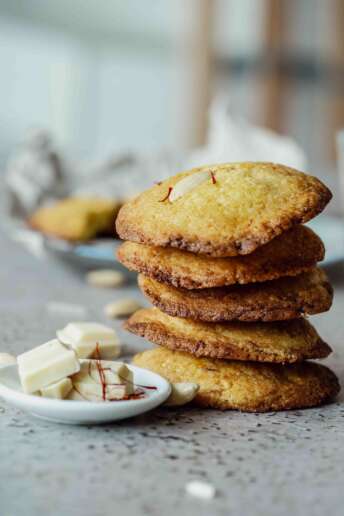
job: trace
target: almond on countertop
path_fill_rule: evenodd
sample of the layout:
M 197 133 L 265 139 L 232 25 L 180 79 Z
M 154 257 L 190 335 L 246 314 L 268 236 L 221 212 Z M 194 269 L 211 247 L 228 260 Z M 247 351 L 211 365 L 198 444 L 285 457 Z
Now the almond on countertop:
M 97 270 L 94 270 L 87 273 L 86 277 L 87 283 L 93 286 L 103 288 L 114 288 L 122 286 L 125 283 L 126 279 L 125 275 L 122 272 L 109 269 L 101 269 Z
M 129 299 L 123 299 L 116 301 L 110 303 L 105 306 L 104 311 L 107 316 L 111 318 L 119 318 L 126 317 L 131 315 L 142 307 L 136 300 L 127 298 Z
M 8 353 L 4 352 L 2 353 L 0 353 L 0 366 L 4 366 L 12 364 L 15 364 L 17 361 L 16 357 Z
M 170 396 L 164 404 L 166 406 L 172 407 L 177 406 L 181 406 L 186 404 L 192 401 L 196 395 L 199 389 L 199 385 L 197 383 L 187 382 L 182 382 L 178 383 L 171 383 L 172 390 Z

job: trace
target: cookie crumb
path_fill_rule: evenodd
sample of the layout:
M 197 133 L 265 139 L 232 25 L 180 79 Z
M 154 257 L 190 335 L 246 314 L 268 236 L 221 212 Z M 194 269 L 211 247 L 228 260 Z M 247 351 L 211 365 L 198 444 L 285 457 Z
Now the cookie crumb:
M 216 493 L 216 489 L 212 484 L 198 480 L 194 480 L 187 483 L 185 487 L 187 493 L 195 497 L 206 500 L 214 499 Z

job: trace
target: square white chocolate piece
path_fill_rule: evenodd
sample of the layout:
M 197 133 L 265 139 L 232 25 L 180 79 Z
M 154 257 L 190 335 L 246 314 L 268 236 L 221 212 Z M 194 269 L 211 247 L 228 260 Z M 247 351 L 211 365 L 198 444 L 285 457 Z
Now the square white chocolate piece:
M 80 365 L 76 355 L 73 350 L 69 349 L 56 339 L 50 341 L 18 356 L 18 370 L 24 393 L 33 393 L 47 386 L 79 371 Z
M 96 348 L 98 343 L 99 356 L 98 358 L 105 359 L 110 359 L 117 358 L 120 353 L 120 346 L 118 338 L 114 330 L 111 328 L 99 323 L 89 322 L 72 322 L 61 330 L 57 331 L 57 336 L 60 341 L 73 349 L 79 358 L 97 358 Z
M 67 377 L 62 379 L 47 386 L 41 389 L 41 396 L 49 398 L 58 399 L 65 399 L 73 388 L 73 385 L 71 379 Z

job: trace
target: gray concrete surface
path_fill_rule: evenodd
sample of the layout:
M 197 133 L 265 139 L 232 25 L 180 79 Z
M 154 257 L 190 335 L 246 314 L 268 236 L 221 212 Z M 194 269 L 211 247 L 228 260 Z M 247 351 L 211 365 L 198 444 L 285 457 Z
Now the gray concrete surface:
M 143 515 L 162 516 L 224 515 L 305 516 L 342 515 L 344 510 L 344 403 L 342 394 L 336 403 L 317 409 L 260 415 L 190 409 L 176 411 L 164 409 L 134 419 L 104 426 L 82 427 L 51 424 L 31 417 L 11 408 L 0 400 L 0 516 L 112 516 L 116 515 L 137 516 Z M 88 306 L 89 318 L 103 320 L 102 308 L 105 303 L 124 294 L 140 297 L 134 286 L 115 292 L 95 289 L 86 285 L 82 274 L 54 260 L 39 261 L 18 244 L 9 241 L 4 234 L 0 234 L 1 263 L 0 276 L 0 350 L 18 353 L 51 338 L 55 331 L 74 317 L 47 313 L 47 301 L 64 301 Z M 344 273 L 342 265 L 329 271 L 336 288 L 335 302 L 332 311 L 312 319 L 322 335 L 336 350 L 327 361 L 339 375 L 344 385 Z M 186 495 L 185 484 L 192 479 L 205 479 L 216 487 L 217 495 L 212 501 L 202 501 Z M 143 341 L 121 332 L 128 353 L 148 347 Z

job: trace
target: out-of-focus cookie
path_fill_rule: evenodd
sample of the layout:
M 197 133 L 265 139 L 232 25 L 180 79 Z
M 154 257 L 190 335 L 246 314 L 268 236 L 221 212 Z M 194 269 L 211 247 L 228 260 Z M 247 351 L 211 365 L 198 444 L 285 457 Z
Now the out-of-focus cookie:
M 179 289 L 144 276 L 139 274 L 138 283 L 140 288 L 144 294 L 156 307 L 170 315 L 198 320 L 213 322 L 236 320 L 249 322 L 254 321 L 271 321 L 286 320 L 300 317 L 304 314 L 310 315 L 327 311 L 332 303 L 333 291 L 325 273 L 320 268 L 316 268 L 294 277 L 288 277 L 262 283 L 193 290 Z
M 293 320 L 267 323 L 244 323 L 240 322 L 210 323 L 168 316 L 156 308 L 139 310 L 127 320 L 124 327 L 135 334 L 141 336 L 154 343 L 173 350 L 184 351 L 198 357 L 255 361 L 264 362 L 291 363 L 311 358 L 323 358 L 329 355 L 331 348 L 320 338 L 315 329 L 308 321 L 303 318 Z
M 40 208 L 32 215 L 28 221 L 29 225 L 45 234 L 70 241 L 87 241 L 99 235 L 114 235 L 114 223 L 120 207 L 119 201 L 99 198 L 68 198 L 57 202 L 52 205 Z
M 238 283 L 242 284 L 268 281 L 284 276 L 295 276 L 313 267 L 324 258 L 324 246 L 321 240 L 311 229 L 304 226 L 298 225 L 269 242 L 252 253 L 245 256 L 222 258 L 213 258 L 168 247 L 155 247 L 129 242 L 123 243 L 117 253 L 119 261 L 129 269 L 174 286 L 190 289 L 207 288 L 230 285 Z
M 244 255 L 249 254 L 283 232 L 300 223 L 306 222 L 322 211 L 331 198 L 331 193 L 325 185 L 315 178 L 285 166 L 271 163 L 231 163 L 202 167 L 178 174 L 154 186 L 121 207 L 116 223 L 117 232 L 122 239 L 154 246 L 168 246 L 217 257 Z
M 193 382 L 199 384 L 200 389 L 192 402 L 200 406 L 221 409 L 234 409 L 250 412 L 263 412 L 311 407 L 320 405 L 333 399 L 340 390 L 339 382 L 335 374 L 326 367 L 308 361 L 290 365 L 268 364 L 249 362 L 214 360 L 203 358 L 197 358 L 187 353 L 160 348 L 156 348 L 139 354 L 134 357 L 133 364 L 160 374 L 172 383 L 181 382 Z

